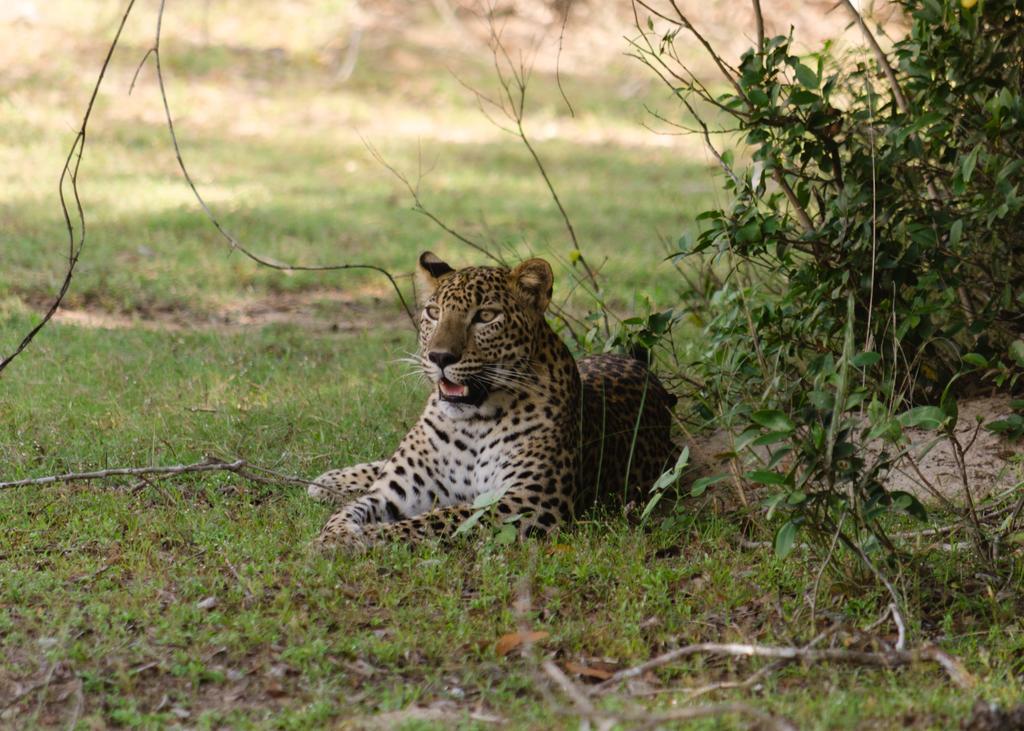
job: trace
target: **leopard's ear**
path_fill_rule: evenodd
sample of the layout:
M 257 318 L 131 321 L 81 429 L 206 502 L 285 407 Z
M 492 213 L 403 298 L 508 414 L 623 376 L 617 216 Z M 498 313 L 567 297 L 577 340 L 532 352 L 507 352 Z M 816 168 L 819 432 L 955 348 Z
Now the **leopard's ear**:
M 552 297 L 553 289 L 553 273 L 551 267 L 547 261 L 537 258 L 533 258 L 519 264 L 510 274 L 510 282 L 514 291 L 525 302 L 531 305 L 541 312 L 545 311 Z
M 453 272 L 453 268 L 430 251 L 426 251 L 421 254 L 418 260 L 418 265 L 415 276 L 417 303 L 422 306 L 436 289 L 441 279 Z

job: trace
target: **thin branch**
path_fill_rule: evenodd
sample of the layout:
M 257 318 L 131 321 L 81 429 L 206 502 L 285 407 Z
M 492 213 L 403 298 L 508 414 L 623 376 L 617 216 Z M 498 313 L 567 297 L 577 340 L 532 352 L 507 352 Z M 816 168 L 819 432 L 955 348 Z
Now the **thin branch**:
M 816 575 L 811 594 L 811 603 L 810 626 L 815 629 L 816 619 L 817 603 L 820 585 L 823 575 L 833 556 L 839 540 L 842 526 L 845 521 L 846 515 L 845 511 L 841 516 L 826 556 L 821 565 Z
M 804 208 L 800 203 L 791 187 L 784 177 L 780 169 L 776 166 L 773 170 L 773 178 L 783 191 L 788 201 L 793 208 L 802 227 L 806 233 L 812 233 L 815 229 L 814 225 L 808 214 Z
M 867 26 L 863 18 L 850 0 L 839 0 L 847 9 L 870 47 L 876 60 L 888 79 L 898 109 L 905 114 L 910 110 L 895 73 L 884 52 Z
M 218 220 L 198 190 L 183 158 L 167 94 L 161 56 L 161 43 L 162 23 L 166 0 L 161 0 L 158 12 L 153 46 L 147 52 L 143 60 L 153 56 L 159 91 L 165 115 L 168 130 L 178 165 L 186 182 L 198 203 L 207 217 L 232 250 L 237 250 L 250 259 L 263 266 L 281 271 L 332 271 L 364 269 L 376 272 L 386 277 L 411 322 L 415 328 L 415 317 L 393 275 L 382 267 L 368 264 L 312 265 L 294 265 L 275 262 L 264 256 L 253 252 L 241 244 Z
M 561 96 L 569 111 L 571 117 L 575 118 L 575 111 L 563 87 L 560 69 L 560 61 L 562 53 L 565 32 L 570 13 L 573 5 L 573 0 L 569 0 L 565 7 L 559 36 L 558 43 L 558 49 L 556 57 L 555 73 L 556 83 Z
M 60 176 L 58 189 L 61 208 L 68 236 L 68 264 L 60 289 L 40 321 L 25 335 L 12 353 L 0 360 L 0 373 L 24 351 L 37 335 L 51 320 L 62 303 L 70 287 L 75 270 L 85 244 L 86 228 L 85 215 L 78 188 L 78 175 L 86 143 L 87 129 L 97 97 L 119 39 L 136 1 L 129 0 L 102 64 L 76 135 L 66 157 Z M 77 239 L 65 195 L 65 181 L 69 181 L 80 229 Z
M 501 266 L 505 266 L 505 262 L 486 247 L 462 234 L 452 228 L 430 210 L 424 206 L 419 196 L 418 184 L 414 186 L 407 177 L 385 159 L 378 149 L 369 141 L 361 137 L 361 141 L 374 160 L 388 171 L 403 184 L 413 199 L 413 210 L 424 216 L 452 237 L 476 250 Z
M 897 107 L 902 114 L 909 114 L 909 105 L 898 81 L 896 74 L 885 53 L 851 0 L 840 0 L 841 4 L 845 6 L 870 47 L 878 64 L 887 78 Z M 927 178 L 926 182 L 929 198 L 933 201 L 939 200 L 939 192 L 932 178 Z
M 0 489 L 15 488 L 25 486 L 53 484 L 102 479 L 115 476 L 170 475 L 217 471 L 242 472 L 247 465 L 245 460 L 239 459 L 231 462 L 226 462 L 205 460 L 197 463 L 168 466 L 131 467 L 106 469 L 89 472 L 70 473 L 0 483 Z
M 659 713 L 654 713 L 643 710 L 622 709 L 611 711 L 597 709 L 583 690 L 576 684 L 552 661 L 547 660 L 542 663 L 543 670 L 574 704 L 578 713 L 586 719 L 597 721 L 599 728 L 610 728 L 613 724 L 625 721 L 638 724 L 640 728 L 653 728 L 674 721 L 681 721 L 727 715 L 738 715 L 752 718 L 764 727 L 784 731 L 795 731 L 795 725 L 787 719 L 770 714 L 747 704 L 735 702 L 687 707 Z
M 503 110 L 515 126 L 515 132 L 529 153 L 548 190 L 550 195 L 560 214 L 574 250 L 578 255 L 578 260 L 595 290 L 601 292 L 596 276 L 584 254 L 573 225 L 541 158 L 527 136 L 523 123 L 525 115 L 526 94 L 530 71 L 521 59 L 517 69 L 490 18 L 491 47 L 496 75 L 508 102 L 508 108 Z M 511 81 L 502 70 L 501 58 L 505 60 L 512 77 Z
M 876 652 L 833 648 L 819 649 L 803 647 L 726 643 L 699 643 L 681 647 L 653 658 L 642 664 L 617 672 L 609 679 L 593 687 L 592 693 L 605 691 L 621 682 L 689 656 L 700 654 L 796 660 L 810 663 L 823 662 L 836 662 L 890 668 L 925 662 L 937 663 L 956 686 L 965 689 L 973 687 L 975 681 L 958 660 L 936 647 L 930 646 L 915 650 L 897 650 Z
M 759 0 L 752 0 L 753 9 L 755 18 L 756 35 L 758 42 L 758 48 L 761 53 L 763 53 L 765 49 L 765 29 L 763 16 L 761 6 Z

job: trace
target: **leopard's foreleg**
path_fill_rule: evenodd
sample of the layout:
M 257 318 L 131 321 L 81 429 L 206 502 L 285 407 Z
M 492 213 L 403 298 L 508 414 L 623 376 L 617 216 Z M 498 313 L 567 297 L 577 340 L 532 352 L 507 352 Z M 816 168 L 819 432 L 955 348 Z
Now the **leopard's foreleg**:
M 339 506 L 343 506 L 365 495 L 374 484 L 387 461 L 381 460 L 373 462 L 359 464 L 326 472 L 318 477 L 307 486 L 307 494 L 315 500 Z

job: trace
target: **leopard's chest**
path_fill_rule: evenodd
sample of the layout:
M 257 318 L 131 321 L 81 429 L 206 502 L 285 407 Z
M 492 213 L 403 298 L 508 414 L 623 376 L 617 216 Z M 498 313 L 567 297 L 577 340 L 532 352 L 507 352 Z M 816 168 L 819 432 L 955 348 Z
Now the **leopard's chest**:
M 437 420 L 436 425 L 447 439 L 433 440 L 437 447 L 434 457 L 439 480 L 456 501 L 472 501 L 479 495 L 499 489 L 517 476 L 527 465 L 546 461 L 543 447 L 529 437 L 543 430 L 545 422 L 543 416 L 513 415 L 494 421 L 459 421 Z

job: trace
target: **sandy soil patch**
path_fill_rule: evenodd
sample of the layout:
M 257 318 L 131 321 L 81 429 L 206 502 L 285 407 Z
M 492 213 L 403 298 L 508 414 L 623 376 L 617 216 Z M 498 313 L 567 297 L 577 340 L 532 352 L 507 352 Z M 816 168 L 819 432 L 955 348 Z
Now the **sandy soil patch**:
M 976 501 L 1013 489 L 1024 489 L 1024 443 L 1006 439 L 983 428 L 982 424 L 1013 414 L 1008 397 L 989 397 L 961 401 L 955 435 L 965 449 L 966 483 Z M 903 430 L 910 441 L 909 451 L 885 477 L 885 486 L 891 491 L 906 491 L 928 505 L 935 505 L 945 499 L 959 505 L 965 502 L 964 476 L 959 468 L 953 446 L 948 439 L 938 438 L 935 432 L 912 428 Z M 693 461 L 699 475 L 709 475 L 729 472 L 729 465 L 721 456 L 730 450 L 728 433 L 719 432 L 712 435 L 695 437 L 690 444 Z M 868 445 L 869 454 L 878 455 L 884 447 L 891 455 L 893 447 L 876 440 Z

